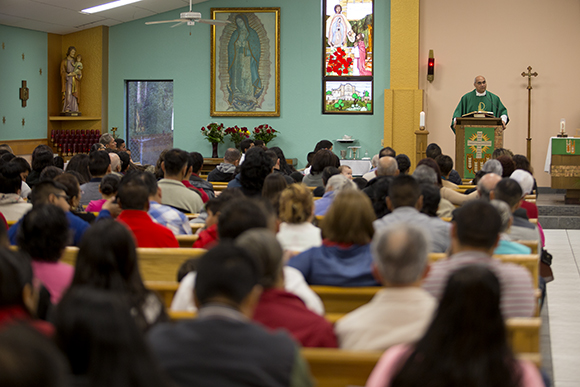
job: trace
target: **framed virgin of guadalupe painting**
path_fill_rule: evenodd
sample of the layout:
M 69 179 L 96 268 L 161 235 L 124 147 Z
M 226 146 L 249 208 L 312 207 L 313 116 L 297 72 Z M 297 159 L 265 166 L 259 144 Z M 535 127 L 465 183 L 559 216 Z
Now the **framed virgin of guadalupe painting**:
M 280 116 L 280 80 L 279 73 L 280 63 L 279 59 L 280 31 L 280 8 L 211 8 L 212 18 L 230 22 L 222 26 L 212 26 L 211 39 L 211 116 Z

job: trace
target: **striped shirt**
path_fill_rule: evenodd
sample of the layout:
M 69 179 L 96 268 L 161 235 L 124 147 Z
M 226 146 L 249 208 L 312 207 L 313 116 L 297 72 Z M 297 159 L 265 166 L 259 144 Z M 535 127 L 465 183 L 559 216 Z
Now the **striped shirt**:
M 423 288 L 437 299 L 440 300 L 443 294 L 449 276 L 455 271 L 463 267 L 475 264 L 486 265 L 499 279 L 501 286 L 501 308 L 504 318 L 523 317 L 533 317 L 536 304 L 534 291 L 535 287 L 532 283 L 532 277 L 528 270 L 515 264 L 505 263 L 495 259 L 491 259 L 488 255 L 482 252 L 472 251 L 467 251 L 452 255 L 447 259 L 431 264 L 430 271 L 423 283 Z

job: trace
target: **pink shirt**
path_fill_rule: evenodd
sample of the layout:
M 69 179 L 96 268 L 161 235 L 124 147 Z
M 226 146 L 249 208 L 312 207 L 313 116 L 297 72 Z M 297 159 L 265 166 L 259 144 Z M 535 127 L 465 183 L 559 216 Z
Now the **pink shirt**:
M 65 291 L 69 286 L 72 281 L 74 274 L 74 267 L 64 263 L 58 262 L 48 262 L 32 260 L 32 267 L 34 276 L 39 279 L 51 294 L 51 301 L 53 304 L 57 304 Z
M 96 200 L 90 201 L 88 205 L 87 204 L 86 212 L 100 212 L 104 203 L 106 202 L 106 199 L 98 199 L 100 200 Z
M 366 383 L 366 387 L 388 387 L 396 374 L 400 369 L 406 359 L 411 353 L 412 347 L 405 344 L 393 346 L 383 354 L 375 367 Z M 543 387 L 544 384 L 540 374 L 535 365 L 528 361 L 519 360 L 517 363 L 520 368 L 522 375 L 520 387 Z

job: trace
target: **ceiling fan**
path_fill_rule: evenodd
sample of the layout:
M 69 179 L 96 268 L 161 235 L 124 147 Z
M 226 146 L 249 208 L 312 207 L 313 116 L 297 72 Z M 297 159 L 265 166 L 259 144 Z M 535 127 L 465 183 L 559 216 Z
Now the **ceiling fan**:
M 214 25 L 225 25 L 230 23 L 230 21 L 209 19 L 202 19 L 201 13 L 197 12 L 192 12 L 192 0 L 190 0 L 189 8 L 189 12 L 184 12 L 180 13 L 180 19 L 169 20 L 163 21 L 155 21 L 147 22 L 144 24 L 149 25 L 167 23 L 177 23 L 170 27 L 172 28 L 186 23 L 190 26 L 194 26 L 196 22 Z

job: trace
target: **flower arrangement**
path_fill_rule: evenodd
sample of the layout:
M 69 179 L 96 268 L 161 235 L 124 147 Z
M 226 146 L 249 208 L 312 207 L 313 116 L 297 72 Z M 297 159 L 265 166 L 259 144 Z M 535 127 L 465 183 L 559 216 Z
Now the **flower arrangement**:
M 276 137 L 278 132 L 273 128 L 267 124 L 263 124 L 254 128 L 254 130 L 253 134 L 254 140 L 263 140 L 266 145 L 272 140 Z
M 326 70 L 328 74 L 335 72 L 338 76 L 345 75 L 349 73 L 350 69 L 349 69 L 353 62 L 352 57 L 345 58 L 346 54 L 347 54 L 342 48 L 338 47 L 335 52 L 333 52 L 330 56 Z
M 250 133 L 247 127 L 241 127 L 240 129 L 237 125 L 233 127 L 229 127 L 225 129 L 225 134 L 230 136 L 230 138 L 237 148 L 238 147 L 242 140 L 249 138 L 250 137 Z
M 210 143 L 223 143 L 225 134 L 224 133 L 224 124 L 210 123 L 206 127 L 202 127 L 201 130 L 202 133 Z

